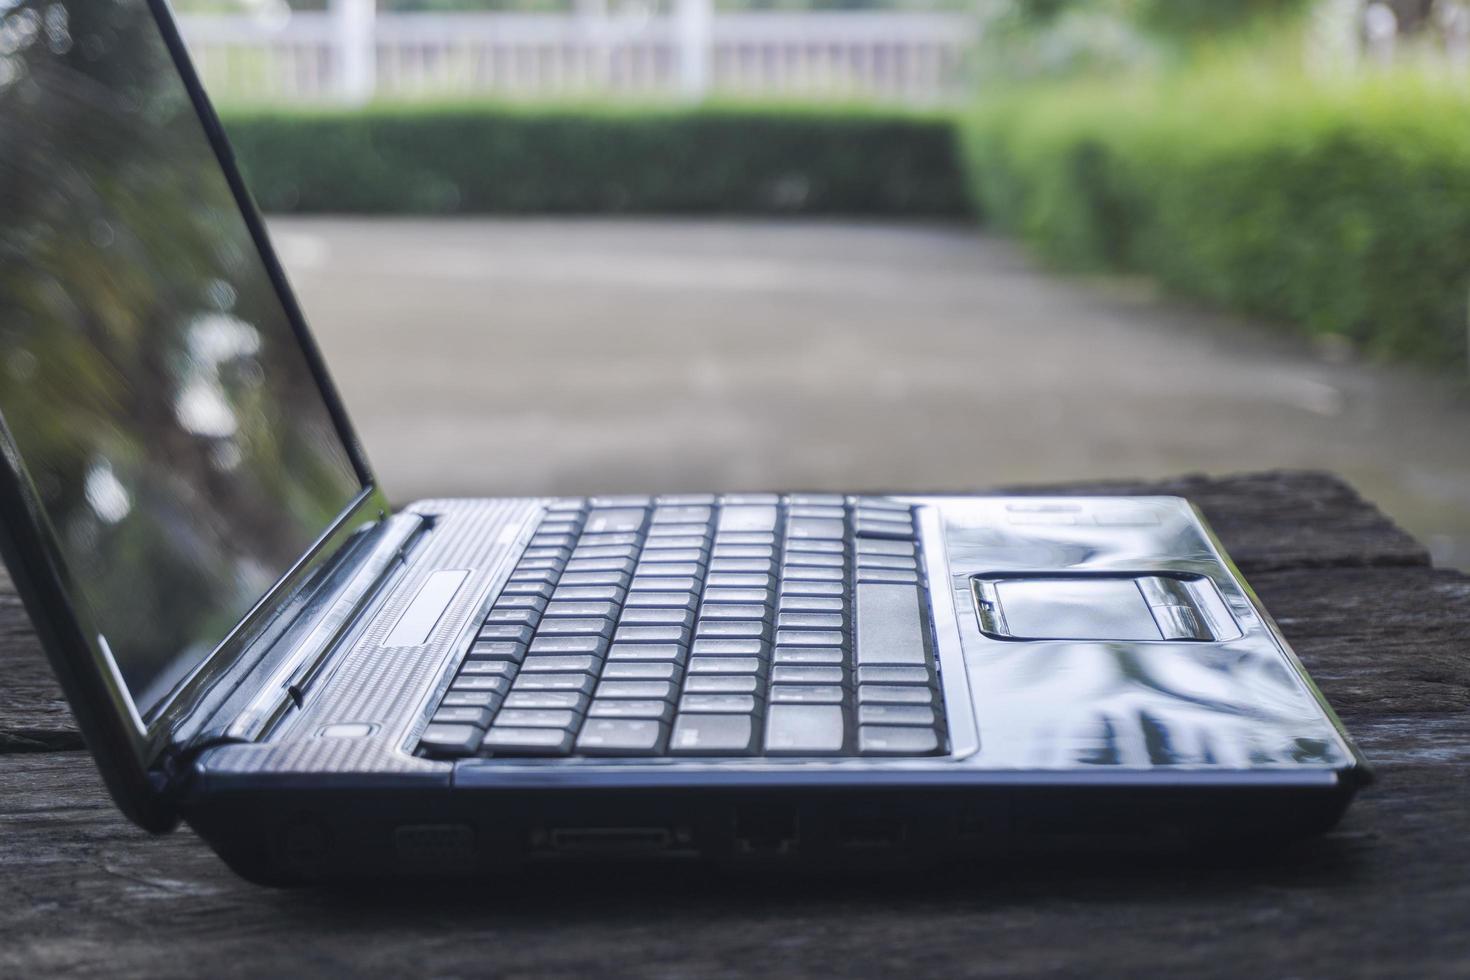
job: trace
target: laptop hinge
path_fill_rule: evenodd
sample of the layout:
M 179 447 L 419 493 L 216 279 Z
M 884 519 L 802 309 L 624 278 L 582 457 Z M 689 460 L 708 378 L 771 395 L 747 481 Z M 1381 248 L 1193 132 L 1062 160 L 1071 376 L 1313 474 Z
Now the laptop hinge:
M 222 730 L 215 728 L 213 739 L 225 741 L 257 741 L 291 712 L 303 704 L 308 692 L 340 640 L 350 630 L 390 576 L 403 565 L 412 543 L 432 524 L 432 518 L 416 513 L 401 513 L 387 519 L 366 554 L 337 572 L 338 579 L 323 586 L 331 598 L 324 610 L 318 606 L 301 613 L 312 620 L 304 625 L 304 635 L 296 628 L 287 632 L 293 647 L 276 662 L 245 707 Z

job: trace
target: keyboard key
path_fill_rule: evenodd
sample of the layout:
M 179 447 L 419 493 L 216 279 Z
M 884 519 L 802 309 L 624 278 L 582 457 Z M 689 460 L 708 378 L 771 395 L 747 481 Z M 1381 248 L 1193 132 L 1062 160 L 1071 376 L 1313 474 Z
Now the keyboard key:
M 644 642 L 688 644 L 690 637 L 690 629 L 685 626 L 636 625 L 626 626 L 620 625 L 613 635 L 615 642 Z
M 684 688 L 685 694 L 756 694 L 762 686 L 760 680 L 755 675 L 698 675 L 687 678 Z
M 682 665 L 675 662 L 643 661 L 610 661 L 605 666 L 601 675 L 601 680 L 650 680 L 677 681 L 682 674 Z
M 697 593 L 681 591 L 679 592 L 633 592 L 629 594 L 625 607 L 626 610 L 649 608 L 695 609 L 698 601 Z
M 628 586 L 630 575 L 626 572 L 569 572 L 563 574 L 558 582 L 562 586 L 615 586 L 624 588 Z
M 858 704 L 866 704 L 931 705 L 933 700 L 931 692 L 927 687 L 860 684 L 858 688 Z
M 514 662 L 520 662 L 525 656 L 527 647 L 525 643 L 505 641 L 485 641 L 474 643 L 469 652 L 468 657 L 472 660 L 484 659 L 489 660 L 502 660 Z
M 668 730 L 667 725 L 657 720 L 594 718 L 586 723 L 578 737 L 576 745 L 578 750 L 593 755 L 605 754 L 628 755 L 657 755 L 663 752 Z
M 865 539 L 856 541 L 855 549 L 858 555 L 915 556 L 917 547 L 911 541 L 881 540 Z
M 621 603 L 627 593 L 625 588 L 617 585 L 579 586 L 559 585 L 551 595 L 552 601 L 603 601 L 613 603 Z
M 485 676 L 514 677 L 520 667 L 515 663 L 502 660 L 490 660 L 472 660 L 465 663 L 459 668 L 459 676 Z
M 546 636 L 611 636 L 613 631 L 613 621 L 603 616 L 596 619 L 546 619 L 537 632 L 538 639 Z
M 714 548 L 711 557 L 715 559 L 757 559 L 774 560 L 776 556 L 776 549 L 769 545 L 746 545 L 720 544 Z
M 579 713 L 568 710 L 544 709 L 512 709 L 503 707 L 495 719 L 497 727 L 504 726 L 530 728 L 558 728 L 571 729 L 580 719 Z
M 538 636 L 530 645 L 529 650 L 532 655 L 582 654 L 602 657 L 608 649 L 609 641 L 606 636 Z
M 703 599 L 704 607 L 716 604 L 738 604 L 743 605 L 754 604 L 769 605 L 774 598 L 772 592 L 764 588 L 731 588 L 711 587 L 704 592 Z
M 856 628 L 856 660 L 860 666 L 913 666 L 926 664 L 918 588 L 906 585 L 864 583 L 856 586 L 855 616 Z
M 771 559 L 750 559 L 718 558 L 710 561 L 708 570 L 712 574 L 739 573 L 748 573 L 770 574 L 775 571 L 775 562 Z
M 548 601 L 545 597 L 536 595 L 503 595 L 496 599 L 494 609 L 519 608 L 530 608 L 544 611 Z
M 715 496 L 711 494 L 673 494 L 658 496 L 657 503 L 662 506 L 684 506 L 688 505 L 709 506 L 715 504 Z
M 706 603 L 700 610 L 701 621 L 724 620 L 762 620 L 770 610 L 763 604 L 730 603 Z
M 477 640 L 486 641 L 506 641 L 526 643 L 531 640 L 533 633 L 531 627 L 525 625 L 505 624 L 489 624 L 481 627 L 477 636 Z
M 841 686 L 800 684 L 775 684 L 770 689 L 770 704 L 796 703 L 801 704 L 842 704 L 844 700 L 844 692 Z
M 522 676 L 534 673 L 543 673 L 580 672 L 590 674 L 598 674 L 602 662 L 600 658 L 586 655 L 533 655 L 527 657 L 520 669 Z
M 587 712 L 587 718 L 632 718 L 668 721 L 673 719 L 674 708 L 670 702 L 662 700 L 610 699 L 598 699 L 591 702 Z
M 483 729 L 489 725 L 492 715 L 492 710 L 487 706 L 442 706 L 435 713 L 432 719 L 432 724 L 443 725 L 473 725 Z
M 512 691 L 568 691 L 591 694 L 596 682 L 589 673 L 523 673 L 515 680 Z
M 524 728 L 502 727 L 497 725 L 492 727 L 486 734 L 480 746 L 481 751 L 488 751 L 498 755 L 564 755 L 570 752 L 573 740 L 571 732 L 556 728 Z
M 629 588 L 633 591 L 675 592 L 680 591 L 693 592 L 699 588 L 699 580 L 693 577 L 640 576 L 633 578 Z
M 473 691 L 459 690 L 451 690 L 444 695 L 440 706 L 447 707 L 487 707 L 493 709 L 498 706 L 505 695 L 501 692 L 490 690 Z
M 543 569 L 559 570 L 566 564 L 566 560 L 559 558 L 533 558 L 523 555 L 516 568 L 521 571 Z
M 642 536 L 637 533 L 607 533 L 597 534 L 585 533 L 577 539 L 575 546 L 577 551 L 587 547 L 621 547 L 638 546 L 642 541 Z
M 717 526 L 717 533 L 738 532 L 769 532 L 775 530 L 778 517 L 777 507 L 772 505 L 731 505 L 727 503 L 721 508 Z
M 587 507 L 587 502 L 581 498 L 561 498 L 548 503 L 545 508 L 548 513 L 579 512 Z
M 694 635 L 703 638 L 758 638 L 766 636 L 769 631 L 769 626 L 761 620 L 738 620 L 700 619 Z
M 589 501 L 591 508 L 645 508 L 651 505 L 652 498 L 645 495 L 616 495 L 614 496 L 594 496 Z
M 711 507 L 698 505 L 687 505 L 683 506 L 659 506 L 653 511 L 653 524 L 698 524 L 707 523 L 713 516 Z
M 692 610 L 684 609 L 652 608 L 630 608 L 624 610 L 619 621 L 619 626 L 638 625 L 660 625 L 690 627 L 694 625 L 694 614 Z
M 541 612 L 534 608 L 511 608 L 496 608 L 487 613 L 485 623 L 534 625 L 540 620 Z
M 754 657 L 697 656 L 690 659 L 688 669 L 689 674 L 759 674 L 762 669 L 762 661 Z
M 585 531 L 589 533 L 631 533 L 639 531 L 643 528 L 648 512 L 639 506 L 638 508 L 613 508 L 592 510 L 589 514 L 585 526 Z
M 917 572 L 894 569 L 874 568 L 860 568 L 856 571 L 855 578 L 858 583 L 873 583 L 918 584 Z
M 805 566 L 833 568 L 842 568 L 845 564 L 845 560 L 842 554 L 794 551 L 787 554 L 785 558 L 785 564 L 789 567 Z
M 783 598 L 789 596 L 812 596 L 841 597 L 846 594 L 846 586 L 844 582 L 828 581 L 816 581 L 788 580 L 782 582 L 780 591 Z
M 846 578 L 846 571 L 841 567 L 836 568 L 793 565 L 787 565 L 782 570 L 783 581 L 839 582 L 843 582 Z
M 899 684 L 913 684 L 928 685 L 931 681 L 931 677 L 926 667 L 912 666 L 859 666 L 857 673 L 859 683 Z
M 788 522 L 788 537 L 796 539 L 816 539 L 841 540 L 845 535 L 845 522 L 841 520 L 793 517 Z
M 576 545 L 576 535 L 569 533 L 538 533 L 532 537 L 528 543 L 528 547 L 541 548 L 564 548 L 571 549 Z
M 463 756 L 472 754 L 478 749 L 485 734 L 481 728 L 467 724 L 430 724 L 424 730 L 420 738 L 419 746 L 430 754 L 440 756 Z
M 685 713 L 756 713 L 759 709 L 757 698 L 747 694 L 722 694 L 686 693 L 679 701 L 679 711 Z
M 588 703 L 588 696 L 584 693 L 572 691 L 513 691 L 504 698 L 503 707 L 507 709 L 555 709 L 579 712 L 585 709 Z
M 772 657 L 773 663 L 784 664 L 840 665 L 846 663 L 847 657 L 843 649 L 836 647 L 820 647 L 776 646 Z
M 696 579 L 704 575 L 705 569 L 702 563 L 690 562 L 651 562 L 646 557 L 640 561 L 636 569 L 637 577 L 662 576 L 670 576 L 687 577 Z
M 612 645 L 609 649 L 608 658 L 609 664 L 616 662 L 657 662 L 680 663 L 685 658 L 686 649 L 683 645 L 675 643 L 625 643 L 619 642 Z
M 795 665 L 787 663 L 773 666 L 771 673 L 771 683 L 820 684 L 841 685 L 845 679 L 845 672 L 841 666 L 813 665 Z
M 796 540 L 788 539 L 786 546 L 787 554 L 823 554 L 840 555 L 845 552 L 846 546 L 843 540 L 826 540 L 818 539 Z
M 789 498 L 790 504 L 794 506 L 810 505 L 815 506 L 835 506 L 840 507 L 845 504 L 845 497 L 839 494 L 817 494 L 807 493 L 805 494 L 792 494 Z
M 507 677 L 474 675 L 459 675 L 451 684 L 451 691 L 490 691 L 503 693 L 509 689 L 510 681 Z
M 930 726 L 935 724 L 935 713 L 931 707 L 914 705 L 865 704 L 858 707 L 858 721 L 860 725 L 885 725 Z
M 778 608 L 780 613 L 797 612 L 817 612 L 840 613 L 844 611 L 844 600 L 839 597 L 785 595 L 780 598 Z
M 773 754 L 822 754 L 840 752 L 845 742 L 845 723 L 842 707 L 833 705 L 797 704 L 771 704 L 767 712 L 766 731 L 766 752 Z
M 708 556 L 702 548 L 680 548 L 658 549 L 649 548 L 643 551 L 639 559 L 639 564 L 649 571 L 657 571 L 656 566 L 667 563 L 690 563 L 691 567 L 703 565 L 707 560 Z
M 548 618 L 575 617 L 588 617 L 611 618 L 617 615 L 619 607 L 615 602 L 607 601 L 553 601 L 546 607 L 545 614 Z
M 843 616 L 839 613 L 788 612 L 784 611 L 777 616 L 777 627 L 783 629 L 842 629 L 844 625 Z
M 857 555 L 856 563 L 858 570 L 871 569 L 885 569 L 915 572 L 917 568 L 916 558 L 911 557 L 883 555 Z
M 845 634 L 839 631 L 805 630 L 783 630 L 777 630 L 776 637 L 777 645 L 804 646 L 841 646 L 845 639 Z
M 933 728 L 859 725 L 857 747 L 861 754 L 901 754 L 905 755 L 933 753 L 939 749 L 939 738 Z
M 886 497 L 876 496 L 853 497 L 850 503 L 857 508 L 876 510 L 897 511 L 907 514 L 911 512 L 911 505 L 905 502 Z
M 652 543 L 664 538 L 691 537 L 699 537 L 706 540 L 710 531 L 708 525 L 703 523 L 694 523 L 692 524 L 653 524 L 648 531 L 648 540 Z
M 554 583 L 562 573 L 558 569 L 540 568 L 516 568 L 509 577 L 509 583 L 520 583 L 547 584 Z
M 635 559 L 639 552 L 635 539 L 634 543 L 618 545 L 596 545 L 580 544 L 571 554 L 571 560 L 624 559 Z
M 724 715 L 702 714 L 681 715 L 676 719 L 669 743 L 670 752 L 683 755 L 748 755 L 754 753 L 757 730 L 752 715 L 744 714 Z
M 841 506 L 795 505 L 789 508 L 789 514 L 793 517 L 844 520 L 846 515 L 845 509 Z
M 667 535 L 651 536 L 646 543 L 644 554 L 651 555 L 668 550 L 681 550 L 692 549 L 698 551 L 703 556 L 707 557 L 708 537 L 702 534 L 691 534 L 681 535 Z M 682 560 L 704 560 L 700 559 L 679 559 Z
M 765 590 L 772 588 L 775 584 L 774 576 L 767 574 L 741 573 L 712 573 L 708 576 L 707 585 L 714 587 L 721 587 L 759 589 Z
M 696 638 L 691 647 L 692 654 L 699 656 L 765 656 L 767 652 L 767 644 L 763 638 L 713 638 Z
M 673 683 L 664 681 L 609 681 L 605 680 L 598 685 L 596 692 L 596 699 L 616 699 L 621 698 L 645 700 L 651 699 L 672 700 L 677 692 Z
M 734 545 L 774 546 L 776 542 L 776 534 L 768 532 L 721 532 L 715 536 L 715 546 Z
M 726 506 L 747 505 L 775 505 L 779 503 L 780 497 L 774 493 L 732 493 L 721 496 L 721 503 Z

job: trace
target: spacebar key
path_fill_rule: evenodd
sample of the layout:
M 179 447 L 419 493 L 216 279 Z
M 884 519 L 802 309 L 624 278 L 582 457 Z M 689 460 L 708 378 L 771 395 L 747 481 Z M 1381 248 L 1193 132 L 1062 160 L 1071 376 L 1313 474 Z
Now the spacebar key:
M 892 665 L 926 665 L 926 659 L 920 612 L 920 600 L 918 587 L 904 584 L 861 583 L 856 586 L 856 663 L 861 666 Z

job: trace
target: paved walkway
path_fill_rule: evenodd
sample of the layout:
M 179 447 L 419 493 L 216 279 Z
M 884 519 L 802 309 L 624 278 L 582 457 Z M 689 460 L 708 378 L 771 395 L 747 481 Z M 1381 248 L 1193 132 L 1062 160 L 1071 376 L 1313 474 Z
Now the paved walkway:
M 382 481 L 398 502 L 425 496 L 757 488 L 953 490 L 994 484 L 1292 467 L 1322 467 L 1341 473 L 1431 546 L 1439 561 L 1470 568 L 1470 396 L 1410 370 L 1336 362 L 1262 327 L 1161 302 L 1137 286 L 1070 281 L 1042 273 L 1012 245 L 962 227 L 729 221 L 276 219 L 271 228 Z

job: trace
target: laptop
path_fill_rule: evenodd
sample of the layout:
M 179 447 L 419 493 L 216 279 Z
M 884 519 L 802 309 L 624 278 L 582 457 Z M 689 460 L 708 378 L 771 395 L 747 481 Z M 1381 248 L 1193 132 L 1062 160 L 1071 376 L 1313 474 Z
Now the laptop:
M 1181 498 L 969 496 L 798 492 L 425 500 L 394 510 L 370 469 L 162 0 L 72 0 L 7 11 L 0 74 L 0 509 L 5 560 L 112 797 L 131 820 L 157 833 L 187 822 L 242 876 L 275 883 L 403 874 L 469 874 L 593 856 L 771 862 L 939 861 L 1037 846 L 1288 840 L 1332 826 L 1369 774 L 1363 759 L 1199 514 Z

